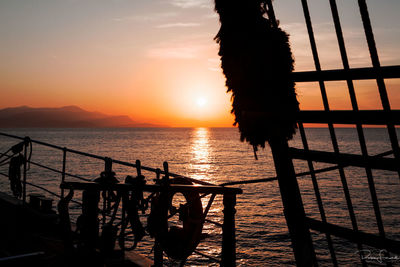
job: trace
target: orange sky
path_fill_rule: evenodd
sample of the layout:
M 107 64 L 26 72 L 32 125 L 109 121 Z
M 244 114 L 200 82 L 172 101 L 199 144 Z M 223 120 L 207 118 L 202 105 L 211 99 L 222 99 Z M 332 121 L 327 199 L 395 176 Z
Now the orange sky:
M 112 115 L 128 115 L 134 120 L 141 122 L 158 123 L 175 127 L 212 126 L 228 127 L 232 125 L 233 118 L 230 114 L 230 95 L 226 94 L 223 76 L 219 67 L 218 47 L 213 39 L 219 28 L 218 18 L 214 12 L 211 0 L 170 0 L 136 1 L 78 0 L 64 1 L 38 0 L 34 2 L 30 0 L 2 0 L 0 4 L 0 33 L 2 40 L 0 44 L 0 108 L 25 105 L 36 107 L 52 107 L 76 105 L 89 111 L 97 111 Z M 398 27 L 400 19 L 396 11 L 400 10 L 399 1 L 389 0 L 383 5 L 374 2 L 368 3 L 382 65 L 398 65 L 400 61 L 400 33 Z M 301 11 L 300 1 L 281 0 L 275 2 L 275 10 L 283 28 L 291 35 L 291 43 L 296 62 L 296 71 L 314 69 L 303 17 Z M 311 0 L 309 4 L 323 69 L 342 68 L 328 4 L 317 0 Z M 351 1 L 338 2 L 351 67 L 367 67 L 371 65 L 356 4 Z M 360 109 L 381 109 L 375 81 L 355 81 Z M 302 109 L 322 109 L 322 103 L 317 83 L 304 83 L 296 85 Z M 349 109 L 350 103 L 345 82 L 327 82 L 327 88 L 331 109 Z M 386 80 L 392 108 L 400 108 L 399 80 Z

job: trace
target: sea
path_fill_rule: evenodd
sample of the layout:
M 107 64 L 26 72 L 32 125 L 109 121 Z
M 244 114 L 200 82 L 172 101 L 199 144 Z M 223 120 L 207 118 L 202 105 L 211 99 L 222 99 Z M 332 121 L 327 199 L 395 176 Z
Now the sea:
M 170 172 L 190 177 L 217 185 L 228 182 L 275 177 L 275 170 L 271 152 L 268 146 L 258 151 L 258 160 L 255 159 L 253 149 L 249 144 L 241 142 L 237 128 L 132 128 L 128 129 L 0 129 L 1 132 L 23 137 L 28 135 L 31 139 L 132 163 L 139 159 L 142 166 L 163 169 L 163 162 L 168 162 Z M 236 246 L 238 266 L 286 266 L 295 265 L 294 257 L 283 211 L 277 180 L 267 182 L 231 186 L 243 189 L 243 193 L 237 196 L 236 211 Z M 374 181 L 387 239 L 400 240 L 400 180 L 397 172 L 373 170 Z M 367 233 L 378 234 L 378 229 L 365 170 L 363 168 L 345 167 L 345 173 L 359 229 Z M 328 222 L 351 229 L 351 223 L 338 170 L 316 174 L 323 204 Z M 104 169 L 104 161 L 67 152 L 65 172 L 91 180 L 97 178 Z M 27 175 L 27 181 L 45 188 L 60 195 L 61 174 L 30 163 Z M 58 170 L 62 170 L 63 151 L 33 143 L 31 161 Z M 206 221 L 202 231 L 208 235 L 198 246 L 198 251 L 218 259 L 221 253 L 221 228 Z M 339 266 L 360 266 L 360 253 L 356 245 L 343 239 L 334 237 L 333 242 Z M 387 129 L 382 128 L 364 128 L 369 155 L 374 155 L 391 150 Z M 321 220 L 310 175 L 297 178 L 307 216 Z M 333 151 L 328 128 L 305 128 L 310 150 Z M 361 154 L 356 128 L 336 128 L 340 152 Z M 325 235 L 312 231 L 312 237 L 319 264 L 324 267 L 332 265 Z M 399 258 L 394 256 L 389 259 L 380 259 L 381 251 L 364 246 L 364 255 L 370 255 L 367 261 L 374 265 L 380 265 L 386 260 L 394 264 L 400 264 Z M 216 196 L 206 218 L 222 224 L 223 218 L 222 197 Z M 218 264 L 211 259 L 195 254 L 186 261 L 188 266 L 213 266 Z M 137 175 L 135 168 L 113 164 L 113 169 L 119 181 L 123 182 L 127 175 Z M 140 253 L 153 258 L 152 241 L 147 235 L 137 248 Z M 4 152 L 19 141 L 14 139 L 0 136 L 0 152 Z M 308 171 L 306 161 L 294 160 L 296 172 Z M 39 192 L 53 198 L 55 207 L 58 199 L 48 193 L 27 184 L 27 192 Z M 6 177 L 0 175 L 0 190 L 9 192 L 9 183 Z M 292 147 L 302 148 L 301 138 L 298 133 L 289 143 Z M 77 205 L 71 204 L 71 217 L 78 216 L 81 211 Z M 155 173 L 143 172 L 148 183 L 152 183 L 156 177 Z M 314 168 L 318 169 L 333 166 L 329 164 L 314 163 Z M 180 263 L 168 258 L 164 263 L 168 266 L 174 266 Z M 8 164 L 0 164 L 0 173 L 7 173 Z M 202 199 L 203 207 L 207 205 L 209 196 Z M 76 181 L 76 178 L 67 176 L 66 181 Z

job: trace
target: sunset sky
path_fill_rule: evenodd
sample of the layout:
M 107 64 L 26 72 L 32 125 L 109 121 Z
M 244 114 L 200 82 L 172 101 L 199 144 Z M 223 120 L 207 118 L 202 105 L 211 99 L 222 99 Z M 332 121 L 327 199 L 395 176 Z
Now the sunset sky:
M 233 118 L 230 114 L 230 95 L 226 93 L 218 55 L 218 46 L 213 39 L 219 28 L 218 16 L 213 10 L 213 0 L 0 0 L 0 108 L 25 105 L 36 107 L 57 107 L 69 105 L 77 105 L 89 111 L 97 111 L 112 115 L 129 115 L 133 120 L 175 126 L 232 126 Z M 376 41 L 382 65 L 400 65 L 400 0 L 369 0 L 368 4 Z M 275 11 L 283 29 L 290 34 L 292 47 L 296 62 L 296 71 L 310 70 L 314 69 L 300 1 L 288 0 L 275 0 Z M 333 69 L 342 67 L 329 6 L 328 0 L 312 0 L 309 4 L 323 69 Z M 356 0 L 337 0 L 351 67 L 367 67 L 371 64 Z M 381 108 L 375 81 L 355 81 L 356 91 L 361 109 Z M 322 103 L 316 83 L 304 83 L 296 85 L 302 109 L 322 109 Z M 327 87 L 332 109 L 350 109 L 350 103 L 345 82 L 328 82 Z M 399 80 L 386 80 L 392 108 L 400 109 Z

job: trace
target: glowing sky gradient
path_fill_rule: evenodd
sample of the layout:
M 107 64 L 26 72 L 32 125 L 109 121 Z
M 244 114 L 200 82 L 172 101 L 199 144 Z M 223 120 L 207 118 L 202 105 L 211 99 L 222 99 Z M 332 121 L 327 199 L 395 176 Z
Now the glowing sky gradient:
M 137 121 L 159 123 L 174 126 L 232 126 L 233 118 L 230 114 L 230 95 L 225 93 L 224 78 L 219 67 L 218 46 L 213 39 L 219 28 L 218 16 L 213 12 L 213 0 L 8 0 L 0 0 L 0 108 L 24 105 L 36 107 L 54 107 L 70 105 L 77 105 L 89 111 L 98 111 L 112 115 L 125 114 Z M 382 65 L 400 65 L 400 15 L 400 0 L 369 0 L 368 4 L 376 41 Z M 296 71 L 314 69 L 301 7 L 299 0 L 275 0 L 275 11 L 283 29 L 290 33 L 292 47 L 296 61 Z M 329 6 L 328 0 L 311 0 L 309 4 L 323 69 L 333 69 L 342 67 Z M 356 0 L 337 0 L 351 67 L 367 67 L 371 65 Z M 380 108 L 375 81 L 355 81 L 356 91 L 361 109 Z M 304 83 L 296 85 L 302 109 L 322 109 L 322 103 L 316 83 Z M 327 82 L 327 90 L 332 110 L 351 108 L 345 82 Z M 386 80 L 392 108 L 400 108 L 399 80 Z

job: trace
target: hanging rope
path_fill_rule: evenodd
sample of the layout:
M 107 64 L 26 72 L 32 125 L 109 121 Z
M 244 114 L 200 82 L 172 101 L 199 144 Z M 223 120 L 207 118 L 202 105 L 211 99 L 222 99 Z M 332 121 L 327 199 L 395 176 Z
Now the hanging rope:
M 145 206 L 148 204 L 142 204 L 145 202 L 143 196 L 143 187 L 146 183 L 145 177 L 139 171 L 137 177 L 127 176 L 124 183 L 132 185 L 133 189 L 132 193 L 125 192 L 122 196 L 123 209 L 124 217 L 126 212 L 126 216 L 121 222 L 121 227 L 118 240 L 120 248 L 123 250 L 128 251 L 134 250 L 139 242 L 142 240 L 145 235 L 145 229 L 142 224 L 139 217 L 139 210 L 145 211 L 144 205 Z M 128 240 L 127 235 L 133 235 L 133 241 L 132 245 L 128 245 L 125 241 Z M 130 231 L 126 231 L 126 230 L 130 224 Z
M 0 166 L 5 165 L 3 164 L 9 163 L 9 168 L 8 175 L 10 182 L 10 188 L 12 192 L 15 197 L 20 198 L 22 195 L 21 172 L 21 166 L 25 164 L 28 160 L 29 163 L 32 153 L 32 144 L 27 136 L 23 141 L 13 146 L 4 153 L 2 153 L 0 157 L 6 157 L 0 162 Z M 22 154 L 23 149 L 28 146 L 30 147 L 29 152 L 29 156 Z M 10 152 L 12 152 L 12 155 L 6 155 Z
M 265 148 L 265 143 L 277 138 L 291 139 L 297 127 L 296 116 L 299 110 L 299 104 L 296 98 L 295 85 L 291 77 L 294 62 L 289 44 L 288 35 L 281 29 L 272 14 L 268 9 L 267 0 L 244 0 L 240 1 L 222 0 L 215 0 L 215 9 L 220 16 L 221 27 L 215 39 L 220 46 L 219 53 L 221 64 L 226 80 L 227 91 L 232 93 L 232 112 L 235 116 L 234 125 L 238 125 L 241 141 L 247 141 L 254 147 L 255 158 L 258 147 Z
M 9 170 L 9 174 L 8 174 L 10 182 L 11 191 L 12 191 L 14 196 L 18 198 L 20 198 L 22 195 L 21 173 L 21 166 L 24 164 L 25 160 L 24 156 L 21 154 L 17 155 L 10 159 Z

